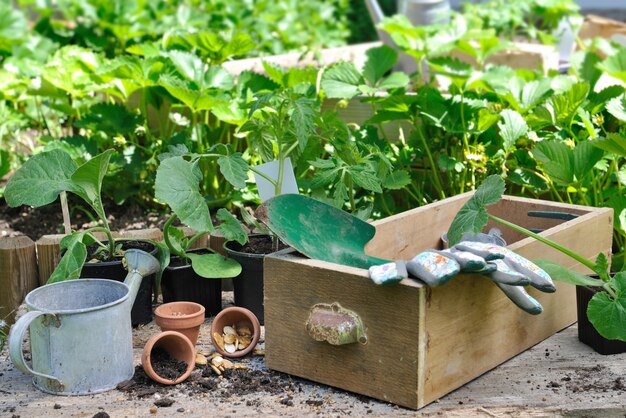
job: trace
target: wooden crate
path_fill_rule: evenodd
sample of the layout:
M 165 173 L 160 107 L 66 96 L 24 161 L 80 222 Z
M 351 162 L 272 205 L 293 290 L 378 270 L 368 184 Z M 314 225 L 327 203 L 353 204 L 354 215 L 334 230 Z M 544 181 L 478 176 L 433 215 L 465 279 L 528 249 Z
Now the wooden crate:
M 366 270 L 310 259 L 291 253 L 267 256 L 265 260 L 266 363 L 269 368 L 411 408 L 418 409 L 459 387 L 575 322 L 576 318 L 575 287 L 559 282 L 557 293 L 546 294 L 530 289 L 530 293 L 542 303 L 545 312 L 537 316 L 528 315 L 513 305 L 491 281 L 479 275 L 460 275 L 444 286 L 431 289 L 411 279 L 389 287 L 376 286 L 369 278 Z M 522 198 L 507 197 L 489 209 L 491 213 L 531 228 L 545 228 L 544 235 L 588 257 L 594 257 L 600 252 L 609 253 L 611 247 L 613 213 L 611 209 L 576 206 Z M 389 259 L 408 259 L 429 248 L 441 248 L 440 237 L 470 194 L 464 194 L 375 222 L 377 233 L 366 249 L 369 254 Z M 336 346 L 313 340 L 304 327 L 313 304 L 335 302 L 358 314 L 364 325 L 368 343 Z M 546 258 L 583 272 L 585 268 L 541 243 L 501 227 L 510 249 L 531 259 Z M 555 210 L 578 214 L 578 218 L 567 222 L 527 217 L 529 210 Z

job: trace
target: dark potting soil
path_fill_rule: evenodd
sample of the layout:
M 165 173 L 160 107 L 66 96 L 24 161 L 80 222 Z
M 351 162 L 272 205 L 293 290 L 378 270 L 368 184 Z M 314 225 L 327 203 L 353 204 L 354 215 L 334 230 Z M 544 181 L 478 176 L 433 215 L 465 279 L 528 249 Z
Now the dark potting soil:
M 120 259 L 123 255 L 123 251 L 130 249 L 139 249 L 150 253 L 155 248 L 153 244 L 143 241 L 137 241 L 133 240 L 131 241 L 118 241 L 117 244 L 119 247 L 119 253 L 116 253 L 114 259 Z M 97 260 L 98 261 L 113 261 L 108 256 L 108 246 L 104 250 L 99 244 L 92 244 L 87 247 L 87 261 Z
M 157 374 L 165 379 L 174 380 L 184 374 L 188 366 L 186 362 L 177 360 L 171 357 L 168 352 L 158 347 L 152 350 L 150 355 L 152 367 Z
M 303 391 L 302 383 L 300 379 L 277 372 L 252 369 L 226 369 L 219 378 L 209 366 L 197 366 L 188 379 L 175 386 L 162 385 L 152 380 L 146 375 L 141 366 L 137 366 L 133 378 L 118 385 L 117 389 L 127 394 L 130 400 L 151 397 L 157 393 L 163 398 L 168 398 L 172 391 L 185 393 L 189 397 L 211 392 L 212 396 L 216 396 L 229 403 L 228 398 L 233 397 L 239 398 L 245 395 L 259 393 L 264 393 L 272 395 L 281 395 L 280 398 L 284 398 L 291 394 Z M 314 399 L 315 402 L 321 402 L 321 399 Z
M 269 254 L 289 247 L 278 239 L 274 242 L 270 236 L 262 235 L 260 236 L 250 236 L 248 241 L 243 247 L 236 243 L 232 247 L 229 243 L 229 248 L 232 248 L 233 250 L 249 254 Z

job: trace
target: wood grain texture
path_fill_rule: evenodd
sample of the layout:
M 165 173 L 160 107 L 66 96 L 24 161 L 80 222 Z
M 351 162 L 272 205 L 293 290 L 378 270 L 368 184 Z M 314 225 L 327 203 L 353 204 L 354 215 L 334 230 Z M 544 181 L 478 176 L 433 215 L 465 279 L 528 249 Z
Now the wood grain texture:
M 197 248 L 208 248 L 209 244 L 209 235 L 205 233 L 193 243 L 191 247 L 192 249 Z M 198 232 L 188 227 L 181 227 L 185 235 L 185 237 L 190 238 L 196 235 L 197 233 Z
M 559 283 L 555 294 L 544 294 L 533 289 L 528 290 L 545 308 L 540 316 L 529 315 L 515 307 L 488 278 L 477 275 L 461 275 L 442 287 L 430 289 L 411 279 L 404 280 L 399 285 L 387 288 L 372 285 L 365 270 L 290 255 L 279 254 L 266 257 L 265 264 L 266 355 L 267 367 L 412 408 L 419 408 L 448 393 L 573 323 L 576 319 L 574 286 Z M 499 204 L 490 207 L 490 211 L 510 221 L 549 228 L 542 234 L 590 258 L 600 252 L 610 254 L 613 217 L 612 209 L 593 208 L 505 196 Z M 390 259 L 409 258 L 421 251 L 439 246 L 441 233 L 446 231 L 457 211 L 469 197 L 469 193 L 416 209 L 376 222 L 377 234 L 367 248 L 369 254 Z M 371 337 L 366 346 L 333 347 L 311 340 L 303 327 L 312 304 L 337 302 L 361 315 Z M 511 249 L 530 259 L 546 258 L 583 272 L 583 267 L 540 242 L 505 231 Z M 527 210 L 551 210 L 573 212 L 581 216 L 568 222 L 528 218 Z M 401 357 L 388 347 L 404 347 Z M 368 364 L 368 377 L 364 376 L 363 364 Z M 394 377 L 392 382 L 387 381 L 391 369 Z M 370 352 L 373 346 L 377 354 Z
M 592 15 L 587 15 L 579 33 L 580 39 L 588 39 L 598 37 L 608 39 L 617 34 L 626 35 L 626 23 L 624 22 L 615 20 L 600 16 Z
M 38 280 L 35 243 L 29 238 L 25 236 L 19 236 L 15 237 L 0 238 L 0 319 L 6 319 L 8 323 L 12 323 L 15 317 L 14 311 L 19 307 L 27 293 L 34 289 L 38 286 Z
M 424 287 L 397 286 L 384 288 L 377 287 L 365 276 L 363 269 L 357 274 L 350 273 L 357 269 L 285 255 L 280 257 L 270 256 L 265 258 L 264 278 L 265 282 L 265 315 L 266 365 L 270 368 L 413 408 L 418 404 L 418 375 L 420 323 L 419 319 L 420 303 L 423 299 Z M 368 341 L 365 345 L 355 344 L 336 346 L 313 340 L 306 331 L 305 326 L 310 310 L 316 303 L 335 303 L 357 313 L 363 321 Z
M 156 228 L 147 228 L 149 229 L 133 230 L 128 230 L 124 231 L 119 234 L 121 238 L 129 239 L 142 240 L 163 241 L 163 234 L 160 229 Z

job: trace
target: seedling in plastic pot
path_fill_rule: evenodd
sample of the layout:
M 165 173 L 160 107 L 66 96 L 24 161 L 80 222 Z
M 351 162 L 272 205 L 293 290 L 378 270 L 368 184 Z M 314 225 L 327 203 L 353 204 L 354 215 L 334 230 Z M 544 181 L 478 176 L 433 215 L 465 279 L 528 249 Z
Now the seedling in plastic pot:
M 535 263 L 543 269 L 554 279 L 580 286 L 600 287 L 602 291 L 595 294 L 589 303 L 587 314 L 589 320 L 601 336 L 610 340 L 617 340 L 626 341 L 626 272 L 611 274 L 606 256 L 602 253 L 598 254 L 595 261 L 588 260 L 579 254 L 529 230 L 488 213 L 487 206 L 497 203 L 501 198 L 505 189 L 505 184 L 502 178 L 496 175 L 491 175 L 478 188 L 475 193 L 460 210 L 453 221 L 447 234 L 451 246 L 459 242 L 464 233 L 476 234 L 484 228 L 489 219 L 535 239 L 567 255 L 597 273 L 600 278 L 597 279 L 575 272 L 553 262 L 545 260 L 536 260 Z
M 241 271 L 241 265 L 234 260 L 226 258 L 220 254 L 195 254 L 188 252 L 194 242 L 205 233 L 213 233 L 219 229 L 227 241 L 235 240 L 243 245 L 247 239 L 247 234 L 239 222 L 224 208 L 219 209 L 216 218 L 222 222 L 217 228 L 213 225 L 208 206 L 204 197 L 200 194 L 199 187 L 202 176 L 198 166 L 199 156 L 192 157 L 190 162 L 186 160 L 181 156 L 174 156 L 162 160 L 157 172 L 155 184 L 155 195 L 158 200 L 169 205 L 174 213 L 168 220 L 164 227 L 164 241 L 169 252 L 191 262 L 192 268 L 199 276 L 207 278 L 227 278 L 236 277 Z M 186 238 L 184 232 L 171 224 L 178 218 L 184 224 L 198 232 L 192 238 Z
M 12 176 L 5 189 L 5 198 L 9 206 L 29 205 L 35 207 L 43 206 L 55 201 L 61 192 L 70 192 L 81 198 L 96 214 L 100 225 L 83 231 L 75 231 L 63 238 L 60 243 L 60 248 L 63 253 L 61 260 L 49 279 L 49 283 L 79 278 L 87 256 L 87 245 L 98 244 L 108 259 L 112 259 L 120 250 L 120 246 L 113 238 L 102 203 L 101 194 L 102 182 L 107 170 L 110 158 L 115 150 L 107 150 L 80 166 L 73 161 L 68 153 L 59 149 L 34 155 Z M 108 244 L 104 244 L 92 234 L 97 232 L 101 232 L 107 235 Z

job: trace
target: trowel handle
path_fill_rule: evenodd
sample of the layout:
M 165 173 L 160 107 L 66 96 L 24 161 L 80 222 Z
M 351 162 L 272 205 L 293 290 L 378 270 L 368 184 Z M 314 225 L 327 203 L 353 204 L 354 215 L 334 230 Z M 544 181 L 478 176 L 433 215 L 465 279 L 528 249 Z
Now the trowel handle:
M 39 377 L 48 381 L 50 387 L 56 387 L 63 388 L 62 382 L 58 379 L 52 376 L 39 373 L 33 370 L 27 365 L 23 355 L 22 347 L 26 332 L 33 321 L 43 315 L 49 315 L 56 319 L 56 315 L 51 313 L 38 311 L 30 311 L 18 319 L 18 321 L 12 326 L 8 339 L 9 351 L 10 357 L 15 366 L 22 372 Z

